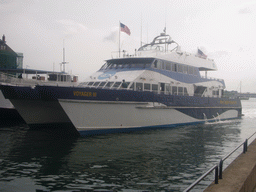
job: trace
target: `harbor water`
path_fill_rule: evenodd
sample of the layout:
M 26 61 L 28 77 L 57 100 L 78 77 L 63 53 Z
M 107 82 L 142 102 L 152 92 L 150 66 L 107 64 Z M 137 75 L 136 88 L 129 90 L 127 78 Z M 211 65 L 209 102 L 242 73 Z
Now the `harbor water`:
M 199 125 L 180 126 L 180 127 L 134 132 L 130 133 L 114 134 L 75 138 L 76 139 L 61 139 L 41 130 L 30 130 L 26 125 L 12 126 L 1 126 L 0 131 L 0 191 L 3 192 L 35 192 L 36 190 L 51 191 L 87 192 L 100 191 L 120 191 L 124 192 L 161 191 L 182 191 L 186 188 L 222 158 L 256 131 L 256 99 L 242 101 L 244 117 L 236 120 L 220 121 L 216 118 L 216 122 Z M 214 179 L 214 173 L 212 173 L 191 191 L 201 191 L 207 187 Z M 237 156 L 242 152 L 242 148 L 224 162 L 224 168 Z M 249 143 L 255 138 L 253 136 Z

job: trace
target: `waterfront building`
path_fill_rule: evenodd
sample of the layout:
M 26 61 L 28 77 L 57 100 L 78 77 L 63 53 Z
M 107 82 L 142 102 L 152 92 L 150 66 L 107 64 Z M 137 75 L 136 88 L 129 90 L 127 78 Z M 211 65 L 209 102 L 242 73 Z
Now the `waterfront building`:
M 5 34 L 4 36 L 3 34 L 2 39 L 0 39 L 0 69 L 12 69 L 23 68 L 23 53 L 17 53 L 10 48 L 6 43 Z

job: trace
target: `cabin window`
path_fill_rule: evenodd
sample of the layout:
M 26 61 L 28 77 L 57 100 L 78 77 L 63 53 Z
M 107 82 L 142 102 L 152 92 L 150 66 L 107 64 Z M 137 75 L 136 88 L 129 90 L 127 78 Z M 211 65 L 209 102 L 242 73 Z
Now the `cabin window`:
M 101 82 L 99 85 L 99 87 L 103 87 L 106 83 L 107 82 Z
M 188 73 L 191 75 L 195 74 L 194 73 L 194 68 L 190 66 L 188 66 Z
M 88 83 L 89 82 L 83 82 L 78 85 L 80 87 L 85 87 Z
M 165 67 L 165 62 L 164 61 L 160 61 L 161 69 L 163 69 L 164 71 Z
M 115 82 L 115 84 L 111 87 L 114 88 L 119 88 L 121 84 L 121 82 Z
M 130 65 L 129 64 L 125 64 L 124 63 L 123 68 L 130 68 Z
M 171 88 L 170 84 L 166 84 L 166 86 L 165 84 L 166 88 L 165 91 L 166 89 L 166 94 L 170 94 L 171 92 Z
M 93 85 L 94 82 L 89 82 L 88 85 L 89 86 Z
M 183 67 L 183 73 L 188 74 L 188 66 L 186 65 L 184 66 Z
M 108 66 L 108 64 L 106 63 L 99 69 L 101 70 L 105 70 Z
M 172 95 L 177 95 L 177 88 L 178 87 L 174 86 L 172 88 Z
M 135 68 L 145 68 L 145 64 L 141 63 L 139 63 L 135 65 Z
M 160 69 L 161 69 L 162 65 L 162 61 L 161 60 L 157 60 L 157 68 Z
M 122 64 L 119 64 L 115 67 L 118 69 L 119 67 L 119 69 L 124 67 L 123 66 Z
M 143 84 L 141 83 L 136 83 L 136 90 L 138 91 L 142 91 L 142 88 Z
M 183 73 L 183 65 L 179 65 L 178 63 L 177 67 L 178 65 L 178 72 Z
M 95 87 L 97 87 L 100 83 L 101 82 L 96 82 L 92 85 Z
M 171 70 L 171 63 L 165 62 L 166 66 L 166 70 Z
M 152 84 L 152 91 L 154 91 L 158 92 L 158 85 L 156 84 Z
M 115 82 L 108 82 L 105 87 L 110 88 L 114 83 Z
M 144 68 L 150 68 L 151 64 L 144 64 Z
M 146 91 L 150 91 L 150 84 L 146 83 L 144 83 L 144 90 Z
M 157 68 L 157 60 L 155 60 L 153 64 L 153 67 L 156 68 Z
M 105 69 L 109 69 L 111 64 L 109 63 L 107 63 L 107 65 Z
M 160 91 L 164 92 L 165 90 L 165 83 L 160 83 Z
M 129 88 L 130 90 L 134 90 L 134 84 L 133 81 Z
M 111 69 L 116 67 L 116 64 L 110 64 L 108 68 Z
M 183 87 L 178 87 L 178 95 L 183 95 Z
M 184 95 L 188 96 L 187 88 L 185 86 L 184 89 Z
M 177 72 L 177 64 L 172 64 L 172 70 L 173 72 Z
M 202 96 L 205 91 L 207 87 L 201 86 L 194 86 L 195 90 L 194 91 L 194 96 Z
M 132 65 L 129 67 L 134 68 L 136 67 L 136 64 L 130 64 Z
M 219 94 L 219 90 L 215 90 L 217 91 L 213 91 L 213 95 L 218 96 Z

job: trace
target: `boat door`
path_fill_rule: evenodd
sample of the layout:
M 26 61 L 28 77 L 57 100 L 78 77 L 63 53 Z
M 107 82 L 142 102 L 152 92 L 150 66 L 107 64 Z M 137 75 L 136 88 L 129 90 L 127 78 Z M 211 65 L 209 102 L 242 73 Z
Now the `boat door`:
M 165 93 L 165 83 L 159 83 L 159 88 L 160 86 L 159 90 L 160 88 L 160 93 Z

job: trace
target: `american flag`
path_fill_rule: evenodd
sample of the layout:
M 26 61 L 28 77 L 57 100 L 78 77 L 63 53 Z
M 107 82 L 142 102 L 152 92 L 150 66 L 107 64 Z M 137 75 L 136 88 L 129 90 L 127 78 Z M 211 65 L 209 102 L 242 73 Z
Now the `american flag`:
M 197 52 L 198 57 L 206 59 L 207 58 L 207 54 L 206 56 L 199 48 L 198 50 L 198 54 Z
M 122 23 L 120 23 L 120 27 L 122 32 L 124 32 L 129 35 L 131 34 L 130 30 L 127 26 Z

